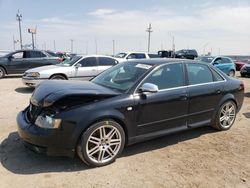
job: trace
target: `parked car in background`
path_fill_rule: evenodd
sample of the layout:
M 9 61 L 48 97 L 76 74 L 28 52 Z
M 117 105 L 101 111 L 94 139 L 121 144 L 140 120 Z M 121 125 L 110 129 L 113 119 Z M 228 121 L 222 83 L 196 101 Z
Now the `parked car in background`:
M 62 80 L 78 79 L 79 80 L 88 80 L 114 65 L 118 64 L 117 60 L 108 56 L 95 55 L 89 56 L 75 56 L 60 63 L 55 65 L 45 66 L 27 70 L 23 75 L 22 80 L 24 84 L 31 87 L 35 87 L 37 85 L 41 82 L 45 80 L 51 79 Z
M 170 50 L 169 51 L 165 50 L 160 50 L 159 52 L 158 50 L 158 55 L 163 58 L 174 58 L 175 56 L 174 51 Z
M 217 57 L 211 56 L 201 56 L 195 59 L 198 61 L 199 61 L 211 64 L 219 69 L 228 75 L 233 77 L 234 75 L 235 77 L 235 72 L 236 70 L 235 65 L 232 59 L 228 57 L 220 56 L 215 56 Z
M 157 54 L 142 52 L 122 52 L 117 54 L 113 57 L 119 60 L 119 62 L 126 61 L 126 60 L 141 59 L 157 58 L 161 57 Z
M 54 57 L 50 55 L 44 51 L 38 50 L 17 50 L 19 51 L 12 52 L 2 57 L 0 57 L 0 78 L 2 78 L 7 74 L 21 74 L 25 72 L 27 70 L 36 67 L 38 67 L 47 65 L 51 65 L 59 63 L 63 60 L 62 59 L 58 57 Z
M 243 65 L 240 71 L 241 77 L 245 77 L 250 75 L 250 64 L 246 63 L 248 64 Z
M 198 55 L 198 54 L 196 50 L 194 49 L 181 49 L 183 50 L 176 51 L 175 54 L 175 58 L 181 58 L 190 59 L 194 59 L 199 56 Z
M 250 64 L 250 59 L 244 59 L 240 60 L 236 60 L 235 63 L 237 72 L 238 71 L 240 71 L 242 67 L 246 64 Z
M 105 71 L 90 81 L 79 82 L 53 81 L 45 81 L 36 88 L 31 98 L 29 106 L 19 113 L 17 118 L 18 132 L 26 146 L 37 152 L 41 152 L 51 155 L 57 155 L 74 156 L 76 152 L 84 163 L 94 166 L 102 166 L 112 163 L 121 153 L 125 145 L 127 145 L 165 135 L 203 126 L 211 126 L 218 130 L 227 130 L 231 128 L 235 120 L 237 112 L 241 109 L 244 97 L 244 85 L 242 81 L 229 77 L 211 65 L 187 60 L 167 59 L 136 60 L 129 63 L 121 63 Z

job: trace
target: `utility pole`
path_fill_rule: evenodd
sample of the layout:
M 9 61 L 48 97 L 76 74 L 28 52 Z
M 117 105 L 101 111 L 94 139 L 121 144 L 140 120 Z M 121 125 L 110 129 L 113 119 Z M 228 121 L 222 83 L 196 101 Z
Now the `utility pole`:
M 73 44 L 74 40 L 72 39 L 70 39 L 71 43 L 71 53 L 73 53 Z
M 86 52 L 85 50 L 86 55 L 88 55 L 88 41 L 86 41 L 86 50 L 85 48 Z
M 19 11 L 19 10 L 18 8 L 18 13 L 16 15 L 16 19 L 19 23 L 19 28 L 20 40 L 20 44 L 21 50 L 23 46 L 22 43 L 22 38 L 21 27 L 22 15 Z
M 53 41 L 54 47 L 54 52 L 56 52 L 56 41 L 55 40 Z
M 98 52 L 97 39 L 95 37 L 95 49 L 97 55 Z
M 147 28 L 146 32 L 148 32 L 148 53 L 150 50 L 150 42 L 151 34 L 153 31 L 152 30 L 151 23 L 150 23 L 148 28 Z
M 173 36 L 170 32 L 169 34 L 172 40 L 172 50 L 174 54 L 175 52 L 175 39 L 174 34 Z
M 113 57 L 115 54 L 115 40 L 112 40 L 113 44 Z

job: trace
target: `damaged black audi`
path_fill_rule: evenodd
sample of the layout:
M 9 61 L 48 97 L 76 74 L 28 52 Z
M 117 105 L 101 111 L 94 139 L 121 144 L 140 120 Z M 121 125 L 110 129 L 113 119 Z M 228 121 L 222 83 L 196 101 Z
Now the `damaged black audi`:
M 165 59 L 155 59 L 153 60 L 138 60 L 119 64 L 105 71 L 90 81 L 44 81 L 34 90 L 28 107 L 17 115 L 18 132 L 27 147 L 37 152 L 60 156 L 73 156 L 77 153 L 81 160 L 91 166 L 102 166 L 112 163 L 122 151 L 125 146 L 138 142 L 173 133 L 203 126 L 211 126 L 219 130 L 228 130 L 234 123 L 236 116 L 242 105 L 244 96 L 244 84 L 240 81 L 228 76 L 213 66 L 189 60 Z

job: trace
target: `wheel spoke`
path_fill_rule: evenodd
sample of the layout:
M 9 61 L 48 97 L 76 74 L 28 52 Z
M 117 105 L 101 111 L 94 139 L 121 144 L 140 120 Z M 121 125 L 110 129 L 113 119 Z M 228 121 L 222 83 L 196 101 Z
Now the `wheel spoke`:
M 225 116 L 221 116 L 223 117 L 220 117 L 220 122 L 224 121 L 225 120 Z
M 113 148 L 108 147 L 106 151 L 109 155 L 111 157 L 115 155 L 115 152 L 111 149 Z
M 100 151 L 100 150 L 99 146 L 95 146 L 95 147 L 90 150 L 89 150 L 88 154 L 91 156 L 99 151 Z
M 116 132 L 116 131 L 117 130 L 113 129 L 107 134 L 107 138 L 112 139 L 112 138 Z
M 102 162 L 104 157 L 105 151 L 106 150 L 99 150 L 98 161 L 101 162 Z
M 106 134 L 105 129 L 105 127 L 100 127 L 99 132 L 100 130 L 100 139 L 101 139 L 105 138 Z
M 119 145 L 120 143 L 120 139 L 111 139 L 110 142 L 109 146 L 110 144 L 110 146 L 115 145 Z
M 99 145 L 101 139 L 98 138 L 93 136 L 90 136 L 89 141 L 89 142 L 93 143 L 97 145 Z

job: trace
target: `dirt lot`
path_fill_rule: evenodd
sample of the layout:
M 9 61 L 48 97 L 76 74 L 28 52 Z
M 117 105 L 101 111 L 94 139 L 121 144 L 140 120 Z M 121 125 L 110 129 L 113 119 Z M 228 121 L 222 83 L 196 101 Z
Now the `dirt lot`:
M 89 168 L 82 163 L 78 158 L 48 157 L 34 153 L 26 149 L 19 138 L 16 129 L 16 114 L 27 106 L 32 90 L 23 86 L 19 77 L 13 76 L 0 80 L 0 143 L 0 158 L 1 162 L 0 169 L 0 187 L 110 187 L 199 187 L 250 187 L 250 78 L 243 79 L 246 87 L 246 91 L 244 104 L 233 127 L 229 131 L 221 132 L 217 132 L 210 128 L 202 128 L 157 139 L 131 146 L 125 149 L 122 156 L 117 159 L 115 163 L 101 168 Z

